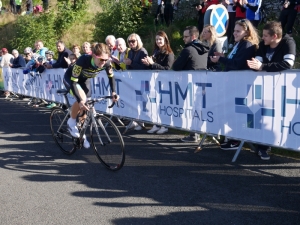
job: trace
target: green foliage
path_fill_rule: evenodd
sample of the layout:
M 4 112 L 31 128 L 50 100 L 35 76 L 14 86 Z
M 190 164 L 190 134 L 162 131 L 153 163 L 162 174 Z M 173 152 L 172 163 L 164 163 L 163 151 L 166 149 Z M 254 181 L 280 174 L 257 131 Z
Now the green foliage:
M 71 0 L 59 0 L 57 4 L 57 9 L 58 9 L 55 22 L 55 27 L 57 31 L 58 38 L 59 40 L 62 36 L 68 29 L 76 20 L 80 20 L 83 16 L 87 5 L 85 0 L 69 1 Z
M 48 13 L 44 13 L 39 16 L 27 15 L 29 16 L 19 16 L 14 26 L 14 30 L 16 31 L 15 36 L 11 41 L 10 45 L 17 49 L 23 49 L 29 46 L 33 48 L 33 44 L 38 40 L 43 40 L 44 46 L 50 49 L 57 49 L 55 44 L 57 40 L 56 32 L 55 32 L 54 28 L 55 16 L 50 12 Z
M 123 37 L 126 39 L 129 34 L 137 32 L 138 28 L 143 24 L 142 15 L 142 9 L 136 0 L 129 0 L 125 1 L 114 2 L 111 6 L 108 2 L 105 9 L 102 13 L 98 13 L 95 18 L 96 18 L 96 27 L 94 31 L 94 40 L 104 40 L 107 35 L 111 34 L 117 37 Z

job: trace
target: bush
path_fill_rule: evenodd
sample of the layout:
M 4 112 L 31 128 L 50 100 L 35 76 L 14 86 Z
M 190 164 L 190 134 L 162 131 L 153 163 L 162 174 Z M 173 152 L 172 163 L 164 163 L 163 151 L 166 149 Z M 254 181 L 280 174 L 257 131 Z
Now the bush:
M 114 2 L 114 4 L 109 4 L 105 5 L 103 12 L 99 13 L 95 16 L 96 21 L 94 33 L 94 41 L 100 40 L 104 40 L 107 35 L 113 35 L 117 37 L 124 37 L 125 40 L 129 34 L 137 32 L 138 28 L 140 27 L 143 22 L 142 17 L 142 10 L 140 6 L 136 0 L 129 0 L 125 1 Z
M 23 16 L 18 17 L 17 21 L 14 25 L 15 34 L 15 38 L 10 41 L 10 45 L 17 49 L 23 49 L 29 46 L 33 47 L 32 45 L 38 40 L 42 40 L 45 46 L 50 49 L 56 49 L 56 43 L 57 39 L 56 32 L 54 29 L 55 16 L 50 12 L 48 13 L 44 13 L 38 16 L 31 15 Z
M 59 40 L 63 35 L 71 26 L 75 21 L 81 19 L 83 16 L 87 6 L 86 1 L 87 0 L 79 0 L 72 2 L 74 1 L 66 0 L 59 0 L 57 4 L 57 9 L 58 9 L 55 21 L 55 27 L 57 31 L 57 35 Z

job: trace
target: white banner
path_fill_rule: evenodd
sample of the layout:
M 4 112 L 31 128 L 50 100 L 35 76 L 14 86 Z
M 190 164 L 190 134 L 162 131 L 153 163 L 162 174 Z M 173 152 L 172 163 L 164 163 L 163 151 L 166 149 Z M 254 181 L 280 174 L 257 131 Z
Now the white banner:
M 196 71 L 184 71 L 180 72 L 170 71 L 152 71 L 133 71 L 115 72 L 117 91 L 121 98 L 119 108 L 115 107 L 111 109 L 106 108 L 112 103 L 104 101 L 96 105 L 96 109 L 107 113 L 149 122 L 197 132 L 202 132 L 225 135 L 229 137 L 293 149 L 300 150 L 300 115 L 298 111 L 300 104 L 300 70 L 292 70 L 281 73 L 275 73 L 244 71 L 216 72 Z M 64 88 L 63 81 L 64 69 L 47 70 L 40 76 L 24 75 L 21 69 L 12 69 L 8 68 L 3 70 L 4 89 L 22 94 L 59 102 L 63 102 L 63 97 L 56 94 L 56 90 Z M 109 83 L 104 71 L 91 81 L 93 97 L 109 95 Z M 70 101 L 74 103 L 74 97 L 69 97 Z

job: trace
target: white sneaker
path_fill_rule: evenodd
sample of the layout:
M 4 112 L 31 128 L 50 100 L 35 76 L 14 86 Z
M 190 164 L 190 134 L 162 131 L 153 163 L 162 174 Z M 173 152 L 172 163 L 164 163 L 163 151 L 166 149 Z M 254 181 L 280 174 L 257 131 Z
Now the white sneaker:
M 156 131 L 160 130 L 160 127 L 155 126 L 157 125 L 152 125 L 154 126 L 149 130 L 146 132 L 151 134 L 152 133 L 158 132 Z
M 168 132 L 168 128 L 162 127 L 155 133 L 159 134 L 163 134 L 167 132 Z
M 83 143 L 83 147 L 87 149 L 90 148 L 90 143 L 88 141 L 86 137 L 86 135 L 83 136 L 84 142 Z
M 72 136 L 76 138 L 79 138 L 80 135 L 78 129 L 76 125 L 76 122 L 74 125 L 71 121 L 71 118 L 69 118 L 67 122 L 68 128 L 69 131 Z

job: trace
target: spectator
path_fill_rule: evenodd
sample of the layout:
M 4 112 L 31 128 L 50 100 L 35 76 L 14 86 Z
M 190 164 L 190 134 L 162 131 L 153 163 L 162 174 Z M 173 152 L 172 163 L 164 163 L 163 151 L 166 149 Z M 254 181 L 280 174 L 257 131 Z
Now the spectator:
M 46 63 L 53 65 L 55 62 L 56 64 L 56 60 L 54 58 L 54 52 L 49 50 L 48 51 L 47 50 L 45 54 L 46 56 Z
M 2 1 L 0 0 L 0 13 L 1 15 L 2 7 Z
M 91 55 L 92 54 L 91 45 L 89 42 L 84 42 L 82 46 L 83 54 L 87 54 Z
M 72 66 L 76 63 L 77 59 L 78 59 L 74 53 L 70 54 L 68 58 L 65 57 L 66 62 L 68 63 L 69 67 Z
M 24 51 L 24 56 L 26 57 L 24 57 L 26 64 L 32 59 L 32 53 L 33 55 L 32 48 L 28 47 L 26 47 Z
M 219 4 L 219 0 L 202 0 L 204 1 L 200 4 L 196 6 L 196 10 L 198 11 L 198 23 L 197 27 L 200 33 L 201 32 L 202 32 L 204 24 L 204 16 L 206 11 L 208 7 L 214 4 Z
M 288 35 L 292 36 L 292 32 L 294 23 L 297 16 L 297 9 L 296 7 L 299 3 L 300 5 L 300 0 L 281 0 L 280 3 L 282 6 L 282 8 L 279 19 L 281 23 L 282 29 L 285 30 Z
M 143 70 L 148 69 L 147 66 L 144 65 L 141 60 L 142 59 L 148 55 L 147 49 L 143 48 L 143 44 L 139 35 L 134 33 L 132 34 L 130 34 L 127 39 L 128 45 L 130 46 L 130 50 L 128 54 L 128 58 L 124 59 L 124 63 L 126 64 L 126 68 L 129 70 Z
M 185 44 L 184 48 L 180 53 L 178 57 L 175 61 L 173 65 L 173 69 L 176 71 L 187 70 L 206 70 L 207 68 L 207 60 L 209 48 L 208 44 L 204 43 L 198 41 L 199 36 L 199 32 L 198 29 L 194 26 L 188 26 L 184 31 L 183 36 L 183 40 Z
M 2 54 L 2 50 L 0 50 L 0 61 L 1 63 L 3 52 Z
M 215 63 L 211 61 L 210 56 L 214 56 L 214 53 L 217 52 L 222 52 L 222 44 L 217 38 L 217 34 L 214 26 L 210 25 L 206 25 L 203 30 L 200 36 L 200 40 L 203 42 L 205 42 L 209 45 L 210 49 L 208 53 L 207 68 L 208 70 L 215 71 L 221 71 L 221 67 L 219 63 Z
M 26 65 L 25 59 L 24 59 L 22 55 L 20 55 L 18 51 L 15 48 L 12 52 L 12 54 L 14 57 L 13 62 L 9 64 L 10 67 L 15 68 L 25 67 Z
M 232 43 L 234 42 L 233 37 L 233 32 L 235 25 L 235 19 L 236 13 L 234 7 L 233 9 L 234 4 L 234 0 L 225 0 L 225 1 L 227 5 L 227 9 L 229 17 L 228 24 L 227 32 L 226 35 L 228 39 L 228 43 Z
M 183 40 L 185 44 L 184 48 L 180 53 L 178 57 L 175 61 L 173 65 L 173 69 L 176 71 L 187 70 L 206 70 L 207 68 L 207 61 L 209 48 L 208 44 L 204 43 L 198 41 L 199 36 L 199 32 L 196 26 L 189 26 L 187 27 L 186 27 L 183 33 Z M 199 135 L 194 133 L 190 133 L 190 135 L 180 139 L 184 142 L 197 142 L 199 139 Z
M 246 17 L 253 25 L 253 26 L 257 28 L 260 20 L 260 9 L 262 1 L 263 0 L 244 0 L 244 5 L 246 5 Z
M 17 14 L 21 14 L 21 12 L 22 0 L 15 0 L 16 4 L 16 12 Z
M 105 40 L 105 42 L 111 51 L 111 55 L 115 55 L 114 56 L 118 55 L 118 53 L 116 45 L 116 38 L 112 35 L 108 35 Z
M 173 21 L 173 7 L 171 3 L 171 0 L 165 0 L 164 16 L 165 22 L 168 27 Z
M 45 54 L 47 50 L 48 52 L 48 48 L 44 47 L 43 42 L 40 40 L 39 40 L 35 42 L 35 50 L 32 52 L 37 53 L 40 55 L 45 57 Z
M 252 69 L 258 71 L 277 72 L 285 70 L 290 69 L 294 66 L 296 55 L 296 45 L 294 39 L 288 36 L 282 37 L 283 31 L 280 22 L 271 21 L 266 24 L 263 28 L 263 33 L 262 40 L 259 44 L 259 48 L 257 52 L 256 57 L 251 59 L 252 60 L 247 60 L 248 66 Z M 251 150 L 260 156 L 262 160 L 269 160 L 270 158 L 267 152 L 268 146 L 260 145 L 256 145 L 256 151 Z
M 170 70 L 173 64 L 174 60 L 174 54 L 170 46 L 170 43 L 166 33 L 163 31 L 158 31 L 156 34 L 156 39 L 154 47 L 154 51 L 153 56 L 149 57 L 150 56 L 146 56 L 142 61 L 143 63 L 151 69 L 156 70 Z M 168 128 L 163 127 L 165 126 L 159 126 L 155 125 L 147 132 L 149 133 L 153 133 L 162 134 L 168 132 Z
M 34 14 L 38 14 L 42 12 L 43 12 L 43 7 L 41 5 L 37 5 L 33 7 L 33 12 Z
M 236 11 L 235 20 L 236 21 L 243 19 L 247 18 L 246 17 L 246 9 L 243 3 L 243 0 L 234 0 L 234 4 L 233 9 Z
M 114 67 L 118 70 L 123 69 L 121 70 L 126 70 L 126 64 L 124 63 L 124 59 L 128 58 L 128 55 L 130 50 L 131 49 L 126 47 L 126 43 L 124 39 L 123 38 L 119 38 L 116 40 L 116 44 L 118 52 L 117 58 L 116 56 L 111 56 L 114 63 Z
M 156 15 L 155 24 L 158 25 L 160 21 L 161 24 L 164 24 L 164 7 L 165 9 L 164 1 L 161 1 L 157 8 Z
M 40 55 L 36 53 L 32 53 L 31 60 L 30 60 L 26 63 L 25 70 L 22 72 L 25 74 L 27 74 L 31 71 L 33 71 L 32 67 L 33 69 L 33 67 L 36 63 L 37 61 L 38 63 L 38 58 Z
M 43 4 L 43 8 L 44 10 L 48 10 L 49 4 L 49 0 L 42 0 Z
M 43 56 L 38 55 L 40 54 L 34 53 L 32 55 L 32 60 L 31 60 L 27 63 L 25 68 L 23 71 L 24 74 L 29 74 L 32 76 L 41 76 L 45 69 L 44 65 L 46 58 Z M 37 98 L 31 98 L 29 103 L 27 104 L 32 104 L 30 103 L 34 102 L 33 107 L 38 107 L 42 104 L 49 104 L 45 100 Z
M 72 46 L 72 51 L 76 56 L 78 58 L 81 56 L 81 52 L 80 54 L 81 49 L 79 45 L 75 44 Z
M 65 57 L 68 58 L 71 53 L 72 55 L 72 52 L 68 49 L 65 46 L 64 42 L 62 41 L 58 41 L 56 44 L 58 52 L 58 57 L 57 62 L 52 65 L 48 63 L 45 64 L 45 65 L 47 69 L 56 68 L 68 68 L 68 64 L 65 59 Z
M 0 64 L 0 68 L 7 67 L 9 67 L 9 64 L 12 64 L 14 57 L 12 54 L 8 53 L 8 50 L 6 48 L 2 48 L 2 58 Z
M 215 56 L 210 57 L 212 62 L 222 62 L 225 66 L 225 71 L 236 70 L 245 70 L 249 69 L 247 64 L 247 60 L 249 60 L 255 56 L 255 53 L 259 43 L 259 37 L 255 28 L 249 20 L 244 19 L 236 22 L 234 30 L 234 39 L 236 43 L 231 52 L 230 52 L 226 58 L 223 53 L 215 52 Z M 240 142 L 233 140 L 229 140 L 221 145 L 221 149 L 226 150 L 237 150 L 239 146 Z
M 127 40 L 129 47 L 130 45 L 130 50 L 128 54 L 128 58 L 126 58 L 123 60 L 126 65 L 126 69 L 129 70 L 143 70 L 148 69 L 146 65 L 143 64 L 142 59 L 146 57 L 148 54 L 147 49 L 143 48 L 143 44 L 139 35 L 134 33 L 133 33 L 128 36 Z M 136 130 L 141 130 L 144 126 L 143 122 L 142 124 L 138 124 L 137 122 L 133 121 L 131 124 L 130 129 L 134 128 Z
M 16 14 L 16 1 L 14 0 L 10 0 L 11 13 L 12 12 L 14 14 Z
M 33 13 L 33 4 L 32 0 L 26 0 L 26 10 L 27 12 L 25 13 L 29 14 Z

